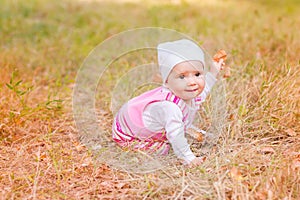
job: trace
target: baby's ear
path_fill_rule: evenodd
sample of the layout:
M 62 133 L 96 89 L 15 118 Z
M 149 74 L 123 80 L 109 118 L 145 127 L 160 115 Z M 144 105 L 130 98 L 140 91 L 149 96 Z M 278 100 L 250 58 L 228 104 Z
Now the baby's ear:
M 168 77 L 165 82 L 167 85 L 168 83 Z
M 163 85 L 167 88 L 169 89 L 168 80 L 168 78 L 165 83 Z

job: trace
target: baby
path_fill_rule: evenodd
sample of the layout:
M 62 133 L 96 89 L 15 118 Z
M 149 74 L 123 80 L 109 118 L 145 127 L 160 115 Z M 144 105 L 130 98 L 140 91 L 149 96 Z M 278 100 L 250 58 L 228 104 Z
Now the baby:
M 185 136 L 187 129 L 191 127 L 194 118 L 197 111 L 211 90 L 216 81 L 217 76 L 223 63 L 222 59 L 217 63 L 215 61 L 209 72 L 205 74 L 204 69 L 205 64 L 204 53 L 200 47 L 192 41 L 184 39 L 162 43 L 157 46 L 158 61 L 159 67 L 163 82 L 162 86 L 146 92 L 130 100 L 125 104 L 121 108 L 116 115 L 112 127 L 112 136 L 115 142 L 122 147 L 131 149 L 140 150 L 161 155 L 167 155 L 171 146 L 176 156 L 181 159 L 190 166 L 195 166 L 200 165 L 203 161 L 201 157 L 196 157 L 192 152 Z

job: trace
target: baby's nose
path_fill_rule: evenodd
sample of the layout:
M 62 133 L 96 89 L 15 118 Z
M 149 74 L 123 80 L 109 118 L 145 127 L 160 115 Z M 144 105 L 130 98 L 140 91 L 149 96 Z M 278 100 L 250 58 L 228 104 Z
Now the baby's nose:
M 196 78 L 192 77 L 189 77 L 187 80 L 187 84 L 190 85 L 195 85 L 196 83 Z

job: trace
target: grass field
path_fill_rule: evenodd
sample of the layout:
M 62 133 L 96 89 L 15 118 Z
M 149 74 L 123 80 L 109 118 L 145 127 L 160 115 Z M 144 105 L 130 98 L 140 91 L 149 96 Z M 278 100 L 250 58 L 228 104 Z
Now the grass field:
M 0 85 L 0 199 L 263 199 L 300 199 L 300 30 L 300 2 L 296 0 L 260 0 L 254 1 L 246 0 L 156 1 L 139 1 L 63 0 L 59 1 L 41 0 L 3 0 L 0 7 L 0 72 L 1 76 Z M 148 26 L 169 28 L 182 32 L 201 42 L 210 54 L 223 47 L 229 54 L 229 64 L 232 69 L 232 76 L 226 80 L 228 111 L 228 124 L 217 145 L 211 152 L 202 167 L 190 169 L 177 165 L 169 170 L 159 171 L 147 174 L 127 173 L 113 169 L 108 165 L 94 163 L 92 152 L 80 143 L 72 112 L 72 93 L 77 72 L 84 59 L 95 46 L 110 36 L 129 29 Z M 102 128 L 109 130 L 112 116 L 107 107 L 101 107 L 100 116 Z M 106 99 L 109 82 L 101 86 L 102 96 Z

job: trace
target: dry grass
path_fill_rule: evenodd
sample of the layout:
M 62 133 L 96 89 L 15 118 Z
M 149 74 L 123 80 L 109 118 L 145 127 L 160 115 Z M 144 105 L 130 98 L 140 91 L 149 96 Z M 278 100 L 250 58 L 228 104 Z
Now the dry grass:
M 59 1 L 30 1 L 26 2 L 4 1 L 0 9 L 0 40 L 1 44 L 0 63 L 0 109 L 0 193 L 1 199 L 296 199 L 300 199 L 300 105 L 300 74 L 299 59 L 300 47 L 298 26 L 299 22 L 299 3 L 291 0 L 283 4 L 279 1 L 235 1 L 214 1 L 210 4 L 175 3 L 171 5 L 127 3 Z M 112 34 L 137 26 L 163 26 L 184 32 L 204 42 L 204 46 L 210 53 L 219 48 L 227 49 L 231 56 L 232 77 L 226 81 L 228 109 L 228 123 L 216 146 L 212 147 L 203 166 L 191 170 L 177 164 L 156 172 L 145 174 L 128 173 L 116 170 L 109 166 L 94 161 L 92 152 L 80 143 L 72 115 L 71 96 L 77 70 L 82 60 L 94 46 Z M 108 108 L 103 107 L 99 115 L 100 123 L 109 131 L 111 118 Z M 112 10 L 119 10 L 118 15 Z

